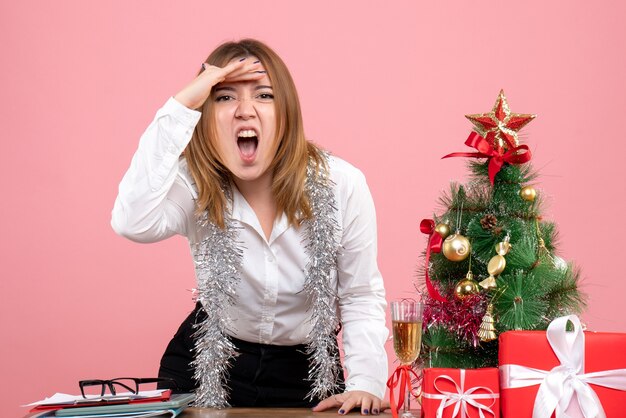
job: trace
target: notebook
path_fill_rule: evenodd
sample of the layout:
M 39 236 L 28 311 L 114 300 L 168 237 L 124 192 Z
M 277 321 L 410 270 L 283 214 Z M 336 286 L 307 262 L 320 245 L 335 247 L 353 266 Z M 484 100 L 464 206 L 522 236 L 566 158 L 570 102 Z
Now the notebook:
M 195 394 L 172 394 L 169 401 L 146 402 L 112 405 L 108 405 L 85 407 L 60 409 L 55 412 L 55 416 L 60 417 L 75 417 L 89 415 L 100 415 L 118 413 L 157 411 L 172 409 L 176 409 L 188 406 L 195 398 Z

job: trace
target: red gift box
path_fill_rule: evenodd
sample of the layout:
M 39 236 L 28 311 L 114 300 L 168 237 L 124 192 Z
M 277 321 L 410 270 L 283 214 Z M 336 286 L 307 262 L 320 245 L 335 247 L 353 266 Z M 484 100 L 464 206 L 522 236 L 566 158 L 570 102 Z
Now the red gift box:
M 506 418 L 521 418 L 532 417 L 535 408 L 536 417 L 545 417 L 556 416 L 565 411 L 571 416 L 583 416 L 583 410 L 587 411 L 587 416 L 602 416 L 602 408 L 606 417 L 616 417 L 625 416 L 626 406 L 626 334 L 618 333 L 608 333 L 582 332 L 578 318 L 574 315 L 555 319 L 546 331 L 509 331 L 500 335 L 499 358 L 501 378 L 502 416 Z M 566 332 L 565 328 L 569 319 L 574 325 L 574 331 Z
M 497 368 L 466 369 L 436 368 L 426 368 L 424 372 L 424 379 L 422 389 L 422 410 L 424 418 L 445 418 L 458 417 L 477 418 L 481 416 L 499 418 L 499 374 Z

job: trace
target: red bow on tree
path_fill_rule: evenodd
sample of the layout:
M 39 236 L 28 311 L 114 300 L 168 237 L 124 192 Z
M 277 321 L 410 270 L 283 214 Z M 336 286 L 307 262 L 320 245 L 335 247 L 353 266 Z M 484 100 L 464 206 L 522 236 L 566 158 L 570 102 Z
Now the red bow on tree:
M 489 158 L 489 166 L 488 168 L 490 181 L 493 186 L 495 177 L 502 167 L 504 163 L 515 164 L 521 164 L 530 161 L 531 157 L 531 153 L 527 145 L 523 145 L 512 148 L 503 154 L 501 154 L 484 138 L 475 132 L 471 132 L 464 144 L 476 149 L 479 152 L 456 152 L 447 155 L 441 158 L 458 157 L 485 158 Z
M 429 272 L 430 257 L 431 253 L 437 253 L 441 252 L 442 246 L 442 237 L 435 232 L 435 222 L 431 219 L 423 219 L 420 224 L 420 229 L 422 233 L 429 235 L 429 240 L 425 260 L 425 281 L 428 292 L 431 298 L 444 303 L 446 300 L 439 292 L 430 279 Z

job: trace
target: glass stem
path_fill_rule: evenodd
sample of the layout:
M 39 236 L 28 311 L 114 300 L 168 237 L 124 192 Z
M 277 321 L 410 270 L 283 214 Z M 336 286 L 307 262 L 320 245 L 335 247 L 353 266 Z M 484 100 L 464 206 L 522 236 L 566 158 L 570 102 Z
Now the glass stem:
M 410 396 L 411 392 L 409 388 L 406 388 L 406 392 L 404 406 L 404 411 L 407 415 L 410 410 Z

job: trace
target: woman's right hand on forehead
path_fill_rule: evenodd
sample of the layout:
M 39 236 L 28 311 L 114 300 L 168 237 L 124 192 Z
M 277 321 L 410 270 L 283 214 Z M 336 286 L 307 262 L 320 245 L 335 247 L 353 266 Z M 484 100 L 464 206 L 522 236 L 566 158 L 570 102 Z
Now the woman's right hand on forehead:
M 174 98 L 183 105 L 191 109 L 197 109 L 201 107 L 210 95 L 213 87 L 219 83 L 224 82 L 231 82 L 257 80 L 265 76 L 265 71 L 259 61 L 253 57 L 248 57 L 244 58 L 236 58 L 223 67 L 214 66 L 204 63 L 203 66 L 204 70 L 192 81 L 175 95 Z

